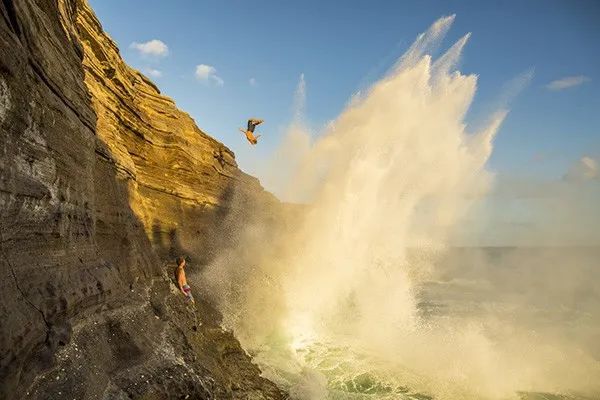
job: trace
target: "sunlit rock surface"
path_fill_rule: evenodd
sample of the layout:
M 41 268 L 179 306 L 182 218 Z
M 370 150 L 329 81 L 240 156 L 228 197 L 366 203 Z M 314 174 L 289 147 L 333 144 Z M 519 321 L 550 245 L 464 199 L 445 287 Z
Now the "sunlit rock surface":
M 245 209 L 270 210 L 279 206 L 277 200 L 263 190 L 257 180 L 238 170 L 232 151 L 203 132 L 147 79 L 124 63 L 114 42 L 105 34 L 89 6 L 83 0 L 3 0 L 0 9 L 0 398 L 60 398 L 67 395 L 80 399 L 115 398 L 282 398 L 276 386 L 259 377 L 260 373 L 232 335 L 219 329 L 219 315 L 200 297 L 196 315 L 175 290 L 171 280 L 174 265 L 166 261 L 181 253 L 194 254 L 191 267 L 204 265 L 233 239 L 223 221 L 244 223 Z

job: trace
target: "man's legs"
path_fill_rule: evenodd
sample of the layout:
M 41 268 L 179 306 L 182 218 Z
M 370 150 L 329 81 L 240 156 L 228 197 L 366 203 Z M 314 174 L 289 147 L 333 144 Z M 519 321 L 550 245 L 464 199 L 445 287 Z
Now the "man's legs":
M 191 288 L 187 284 L 183 286 L 183 291 L 185 292 L 186 296 L 189 301 L 193 302 L 194 300 L 193 296 L 191 292 Z
M 251 118 L 251 119 L 248 120 L 248 129 L 250 132 L 254 132 L 255 127 L 263 122 L 263 121 L 264 120 Z

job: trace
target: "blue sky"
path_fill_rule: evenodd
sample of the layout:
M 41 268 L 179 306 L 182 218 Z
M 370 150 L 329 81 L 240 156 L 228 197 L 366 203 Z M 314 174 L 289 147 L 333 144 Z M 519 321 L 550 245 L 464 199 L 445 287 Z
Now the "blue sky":
M 544 0 L 514 1 L 343 1 L 242 1 L 89 0 L 104 28 L 118 44 L 125 59 L 132 66 L 150 75 L 153 69 L 162 75 L 152 77 L 163 93 L 173 98 L 180 108 L 191 114 L 201 128 L 224 143 L 235 152 L 241 168 L 251 173 L 258 173 L 257 164 L 276 148 L 292 116 L 293 96 L 300 74 L 304 74 L 307 86 L 307 118 L 310 125 L 317 128 L 338 115 L 352 94 L 380 78 L 421 32 L 441 16 L 456 14 L 455 22 L 444 43 L 446 48 L 467 32 L 473 33 L 464 52 L 460 71 L 479 75 L 478 92 L 467 120 L 476 121 L 500 103 L 509 81 L 533 69 L 533 80 L 508 103 L 510 112 L 497 137 L 489 167 L 500 175 L 511 178 L 517 175 L 543 180 L 559 180 L 585 157 L 597 162 L 600 158 L 600 2 L 593 0 L 562 1 Z M 237 129 L 250 115 L 266 119 L 261 129 L 263 139 L 257 147 L 249 147 Z M 167 46 L 168 52 L 160 55 L 161 47 L 140 45 L 158 39 Z M 200 80 L 196 75 L 197 65 L 204 65 L 201 69 Z M 156 52 L 144 55 L 143 50 Z

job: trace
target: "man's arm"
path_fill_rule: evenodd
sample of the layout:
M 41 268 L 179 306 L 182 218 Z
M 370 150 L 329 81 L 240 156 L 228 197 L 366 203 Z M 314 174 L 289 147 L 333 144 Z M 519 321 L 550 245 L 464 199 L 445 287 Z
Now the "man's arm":
M 180 290 L 184 295 L 186 294 L 183 288 L 184 282 L 185 280 L 183 271 L 178 271 L 178 285 Z

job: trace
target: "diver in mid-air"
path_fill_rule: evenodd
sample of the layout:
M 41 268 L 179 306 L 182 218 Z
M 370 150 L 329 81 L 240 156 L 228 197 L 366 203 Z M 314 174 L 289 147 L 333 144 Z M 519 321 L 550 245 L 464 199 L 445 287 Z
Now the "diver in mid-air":
M 247 125 L 247 129 L 239 128 L 241 132 L 242 132 L 246 135 L 246 139 L 248 140 L 250 144 L 255 145 L 257 144 L 258 140 L 258 138 L 262 135 L 254 135 L 254 133 L 255 127 L 264 122 L 262 119 L 249 118 Z

